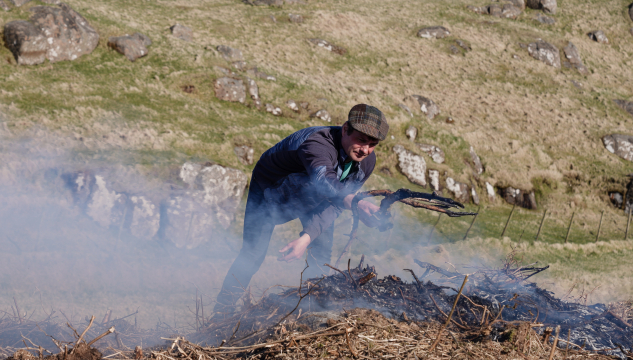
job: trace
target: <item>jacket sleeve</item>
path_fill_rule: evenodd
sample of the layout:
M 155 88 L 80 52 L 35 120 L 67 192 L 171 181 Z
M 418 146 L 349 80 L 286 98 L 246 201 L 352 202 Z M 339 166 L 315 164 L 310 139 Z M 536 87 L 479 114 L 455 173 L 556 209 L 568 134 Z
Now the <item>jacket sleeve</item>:
M 332 205 L 324 201 L 323 205 L 318 208 L 306 217 L 301 219 L 303 227 L 302 235 L 307 233 L 310 237 L 311 241 L 315 240 L 324 231 L 333 224 L 342 211 L 341 208 Z

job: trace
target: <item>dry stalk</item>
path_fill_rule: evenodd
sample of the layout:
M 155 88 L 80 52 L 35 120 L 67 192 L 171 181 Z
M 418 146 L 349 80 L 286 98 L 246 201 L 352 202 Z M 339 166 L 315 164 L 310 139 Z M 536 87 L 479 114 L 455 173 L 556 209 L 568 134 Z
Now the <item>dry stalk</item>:
M 468 275 L 466 275 L 463 282 L 461 287 L 456 297 L 452 308 L 451 311 L 448 316 L 446 321 L 442 327 L 439 331 L 436 339 L 429 350 L 429 352 L 433 352 L 439 343 L 442 333 L 448 325 L 450 322 L 455 309 L 464 287 L 466 284 L 468 280 Z
M 71 349 L 71 354 L 73 354 L 75 350 L 85 335 L 92 325 L 96 317 L 92 316 L 88 326 L 86 328 L 83 332 L 79 337 L 76 342 L 72 350 Z

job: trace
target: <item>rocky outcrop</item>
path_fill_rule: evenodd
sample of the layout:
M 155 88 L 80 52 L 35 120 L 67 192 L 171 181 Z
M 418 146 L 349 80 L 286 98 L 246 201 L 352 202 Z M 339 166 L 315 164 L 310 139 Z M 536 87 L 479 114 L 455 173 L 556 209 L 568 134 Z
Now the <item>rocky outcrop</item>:
M 433 191 L 440 191 L 440 174 L 438 170 L 429 170 L 429 182 Z
M 332 44 L 325 40 L 316 38 L 312 38 L 307 40 L 309 41 L 309 42 L 315 45 L 328 51 L 330 51 L 340 55 L 344 55 L 348 52 L 345 48 Z
M 242 164 L 247 165 L 252 165 L 254 160 L 254 149 L 248 146 L 244 145 L 240 146 L 238 146 L 234 147 L 234 151 L 236 155 Z
M 431 26 L 433 27 L 428 27 L 420 29 L 417 33 L 418 37 L 431 39 L 432 38 L 439 39 L 444 38 L 450 35 L 450 31 L 446 28 L 442 26 Z
M 108 44 L 109 47 L 126 56 L 127 59 L 133 62 L 138 58 L 146 56 L 148 53 L 147 47 L 152 43 L 149 37 L 139 33 L 135 33 L 132 35 L 127 35 L 116 37 L 109 37 Z
M 452 177 L 446 177 L 446 187 L 453 195 L 456 200 L 464 204 L 470 202 L 470 195 L 469 188 L 467 184 L 455 181 Z
M 479 205 L 480 204 L 480 200 L 475 187 L 471 184 L 471 188 L 470 186 L 471 191 L 471 195 L 472 201 L 475 205 Z
M 244 103 L 246 96 L 246 90 L 242 80 L 229 77 L 223 77 L 215 80 L 214 85 L 215 94 L 218 99 L 226 101 Z
M 555 14 L 557 10 L 557 1 L 555 0 L 526 0 L 526 6 L 532 9 L 541 9 L 545 12 L 553 14 Z
M 617 134 L 612 134 L 603 137 L 602 139 L 605 147 L 608 151 L 615 154 L 624 159 L 629 161 L 633 161 L 633 136 L 629 135 Z
M 578 50 L 573 43 L 569 42 L 567 46 L 563 48 L 563 51 L 567 60 L 571 65 L 572 67 L 576 68 L 579 72 L 583 74 L 587 74 L 588 70 L 583 63 Z
M 439 106 L 435 102 L 428 98 L 418 95 L 412 95 L 404 100 L 413 103 L 417 103 L 418 106 L 421 112 L 426 115 L 429 120 L 434 119 L 440 112 Z
M 186 26 L 180 24 L 176 24 L 170 27 L 173 36 L 181 40 L 189 42 L 193 40 L 193 30 L 190 28 Z
M 445 159 L 445 155 L 443 151 L 438 147 L 433 145 L 427 144 L 417 144 L 420 150 L 428 154 L 432 159 L 435 163 L 440 163 L 438 164 L 444 163 Z
M 587 35 L 589 36 L 589 38 L 599 43 L 605 44 L 609 43 L 608 39 L 602 30 L 596 30 L 591 32 L 590 31 Z
M 222 56 L 225 60 L 231 62 L 238 61 L 242 61 L 244 60 L 242 52 L 240 49 L 232 48 L 228 46 L 224 45 L 219 45 L 216 49 Z M 257 71 L 256 67 L 254 71 Z
M 134 236 L 140 239 L 150 240 L 154 238 L 158 231 L 160 226 L 160 208 L 145 196 L 130 196 L 129 200 L 132 207 L 131 222 L 129 226 L 130 233 Z
M 43 63 L 45 58 L 52 62 L 67 60 L 74 60 L 83 55 L 91 53 L 96 47 L 99 40 L 99 36 L 83 17 L 67 5 L 62 2 L 59 7 L 47 6 L 35 6 L 30 9 L 33 14 L 29 21 L 13 21 L 6 24 L 4 30 L 5 45 L 13 54 L 18 64 L 33 65 Z
M 396 145 L 393 149 L 394 153 L 396 153 L 398 157 L 398 166 L 400 170 L 411 182 L 422 186 L 426 186 L 426 163 L 423 157 L 414 154 L 400 145 Z
M 532 209 L 533 210 L 537 209 L 534 191 L 529 191 L 518 189 L 511 187 L 508 187 L 501 189 L 500 194 L 507 203 L 528 209 Z
M 280 107 L 275 106 L 272 104 L 267 103 L 266 105 L 265 103 L 265 110 L 270 113 L 276 116 L 280 116 L 282 115 L 282 111 Z
M 614 98 L 614 103 L 624 110 L 628 112 L 629 114 L 633 115 L 633 102 L 623 100 L 615 99 Z
M 471 158 L 473 169 L 476 175 L 481 175 L 484 171 L 484 170 L 483 166 L 479 157 L 474 150 L 474 149 L 471 145 L 469 151 Z
M 528 53 L 534 58 L 543 62 L 548 65 L 552 66 L 556 68 L 560 68 L 561 67 L 559 51 L 558 48 L 551 44 L 541 40 L 535 42 L 528 45 Z
M 489 202 L 494 202 L 496 199 L 496 194 L 495 189 L 489 182 L 485 182 L 486 191 L 488 198 Z
M 310 117 L 319 119 L 323 121 L 330 122 L 331 122 L 331 117 L 328 111 L 324 109 L 322 109 L 310 115 Z
M 410 141 L 414 141 L 416 139 L 418 131 L 416 127 L 412 126 L 409 126 L 405 132 L 405 134 Z
M 102 227 L 108 228 L 112 225 L 122 224 L 124 218 L 125 208 L 127 200 L 127 196 L 121 194 L 109 189 L 106 184 L 105 179 L 101 175 L 96 175 L 94 185 L 91 191 L 90 198 L 87 204 L 86 210 L 86 214 Z

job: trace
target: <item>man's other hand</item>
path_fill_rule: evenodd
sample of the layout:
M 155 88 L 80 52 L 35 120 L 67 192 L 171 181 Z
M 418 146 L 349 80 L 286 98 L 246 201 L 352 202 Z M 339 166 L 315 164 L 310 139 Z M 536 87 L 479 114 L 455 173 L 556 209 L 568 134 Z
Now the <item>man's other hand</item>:
M 367 201 L 362 200 L 358 202 L 358 207 L 360 219 L 367 227 L 373 228 L 378 226 L 378 221 L 373 215 L 380 210 L 380 207 L 372 203 Z
M 309 234 L 304 234 L 299 238 L 291 242 L 279 251 L 282 254 L 292 249 L 292 251 L 286 255 L 279 258 L 278 261 L 284 261 L 289 262 L 300 259 L 302 258 L 305 252 L 311 241 Z

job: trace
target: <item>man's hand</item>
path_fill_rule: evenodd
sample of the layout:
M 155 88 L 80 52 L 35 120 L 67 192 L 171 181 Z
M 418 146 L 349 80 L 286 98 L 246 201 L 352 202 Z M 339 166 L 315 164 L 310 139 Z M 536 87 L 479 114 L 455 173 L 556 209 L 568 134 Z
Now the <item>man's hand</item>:
M 299 238 L 291 242 L 279 251 L 282 254 L 291 249 L 292 251 L 286 255 L 279 258 L 278 261 L 283 261 L 290 262 L 296 260 L 301 259 L 311 241 L 309 234 L 304 234 Z
M 378 221 L 373 215 L 380 210 L 380 207 L 372 203 L 367 201 L 361 200 L 358 204 L 359 213 L 360 219 L 367 227 L 373 228 L 378 226 Z

